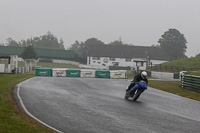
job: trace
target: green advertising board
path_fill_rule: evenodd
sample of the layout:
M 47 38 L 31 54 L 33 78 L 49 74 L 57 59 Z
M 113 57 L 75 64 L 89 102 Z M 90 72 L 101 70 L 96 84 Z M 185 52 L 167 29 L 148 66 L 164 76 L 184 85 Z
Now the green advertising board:
M 180 78 L 178 73 L 174 73 L 174 79 L 179 79 Z
M 66 72 L 66 76 L 69 77 L 80 77 L 80 70 L 76 69 L 67 69 Z
M 102 70 L 97 70 L 95 73 L 95 78 L 110 78 L 110 71 Z
M 37 68 L 36 71 L 36 75 L 39 76 L 52 76 L 52 69 L 48 68 Z

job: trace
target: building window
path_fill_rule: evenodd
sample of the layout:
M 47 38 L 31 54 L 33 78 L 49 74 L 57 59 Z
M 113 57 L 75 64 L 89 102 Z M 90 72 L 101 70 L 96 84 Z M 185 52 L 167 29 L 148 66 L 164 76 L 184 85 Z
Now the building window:
M 126 62 L 131 62 L 131 59 L 125 59 Z
M 144 66 L 144 62 L 141 62 L 141 66 Z
M 112 62 L 113 66 L 119 66 L 119 62 Z
M 108 63 L 109 59 L 108 58 L 104 58 L 103 61 L 104 63 Z
M 115 61 L 117 59 L 113 58 L 110 58 L 110 61 Z
M 92 60 L 100 60 L 100 57 L 92 57 Z
M 143 67 L 144 66 L 144 62 L 136 62 L 137 64 L 137 66 Z

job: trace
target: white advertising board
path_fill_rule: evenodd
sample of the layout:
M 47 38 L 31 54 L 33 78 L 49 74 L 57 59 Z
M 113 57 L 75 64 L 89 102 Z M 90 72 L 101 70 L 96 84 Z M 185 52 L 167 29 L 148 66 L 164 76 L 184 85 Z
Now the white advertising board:
M 66 72 L 67 68 L 55 68 L 53 69 L 52 70 L 52 76 L 55 77 L 66 77 Z
M 95 78 L 95 70 L 85 69 L 81 69 L 80 77 L 93 78 Z
M 120 78 L 126 78 L 126 70 L 113 70 L 115 71 L 110 71 L 110 77 L 111 79 Z
M 155 78 L 169 79 L 173 79 L 174 75 L 173 73 L 159 72 L 152 71 L 152 72 L 151 76 Z
M 0 64 L 0 73 L 4 73 L 5 71 L 5 64 Z

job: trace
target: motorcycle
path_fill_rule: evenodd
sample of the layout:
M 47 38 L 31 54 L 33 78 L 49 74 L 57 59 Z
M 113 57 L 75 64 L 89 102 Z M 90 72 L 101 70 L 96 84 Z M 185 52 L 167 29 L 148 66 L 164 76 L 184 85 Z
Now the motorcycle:
M 140 96 L 147 88 L 147 85 L 145 81 L 141 80 L 139 83 L 135 83 L 135 84 L 134 88 L 136 85 L 136 90 L 131 94 L 133 95 L 130 94 L 131 90 L 130 88 L 129 90 L 127 85 L 125 96 L 125 99 L 127 99 L 127 101 L 130 97 L 134 100 L 132 101 L 136 101 Z

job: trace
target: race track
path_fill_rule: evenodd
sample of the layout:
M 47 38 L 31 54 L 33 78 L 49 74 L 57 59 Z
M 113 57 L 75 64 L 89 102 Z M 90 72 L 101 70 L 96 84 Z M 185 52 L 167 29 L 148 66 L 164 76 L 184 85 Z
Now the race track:
M 123 79 L 108 79 L 86 78 L 53 77 L 34 77 L 16 86 L 14 90 L 14 96 L 17 103 L 22 110 L 29 115 L 58 132 L 73 133 L 200 133 L 200 102 L 189 99 L 148 87 L 148 90 L 143 93 L 136 103 L 132 101 L 124 99 L 125 88 L 130 83 Z

